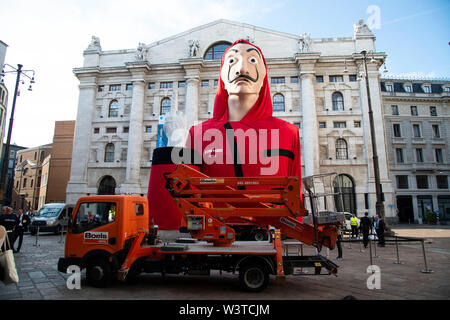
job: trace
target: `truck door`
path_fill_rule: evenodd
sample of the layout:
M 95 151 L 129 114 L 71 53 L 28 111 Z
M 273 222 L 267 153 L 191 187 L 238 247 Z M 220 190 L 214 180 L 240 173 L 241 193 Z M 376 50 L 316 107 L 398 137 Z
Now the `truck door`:
M 116 202 L 98 201 L 100 202 L 81 202 L 74 216 L 66 238 L 66 257 L 77 257 L 81 258 L 88 252 L 94 250 L 104 250 L 113 253 L 119 251 L 117 238 L 118 234 L 118 222 L 116 218 L 116 210 L 117 206 Z

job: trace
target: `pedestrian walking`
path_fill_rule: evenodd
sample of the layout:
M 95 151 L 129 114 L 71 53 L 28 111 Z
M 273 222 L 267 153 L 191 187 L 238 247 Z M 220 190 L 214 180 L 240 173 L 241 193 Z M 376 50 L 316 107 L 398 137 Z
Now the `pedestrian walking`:
M 352 233 L 351 237 L 353 238 L 358 236 L 358 220 L 355 213 L 353 213 L 351 219 L 350 218 L 351 225 L 351 229 Z
M 23 213 L 23 209 L 19 209 L 17 215 L 18 223 L 15 229 L 15 235 L 14 240 L 12 244 L 13 248 L 17 238 L 19 238 L 19 242 L 17 247 L 16 252 L 20 252 L 21 246 L 22 246 L 24 230 L 27 228 L 31 221 L 28 215 Z
M 369 234 L 372 229 L 372 222 L 370 218 L 368 216 L 368 212 L 365 212 L 365 216 L 361 218 L 360 223 L 360 229 L 363 235 L 363 243 L 365 248 L 367 248 L 369 239 Z
M 384 240 L 385 225 L 384 221 L 379 214 L 377 214 L 375 224 L 375 228 L 377 235 L 379 241 L 378 246 L 383 247 L 385 247 L 385 238 Z
M 18 223 L 18 220 L 16 215 L 12 214 L 13 210 L 11 207 L 3 207 L 2 209 L 2 213 L 0 216 L 0 225 L 4 226 L 7 232 L 10 245 L 12 250 L 15 252 L 12 244 L 14 240 L 15 235 L 14 232 L 16 227 Z

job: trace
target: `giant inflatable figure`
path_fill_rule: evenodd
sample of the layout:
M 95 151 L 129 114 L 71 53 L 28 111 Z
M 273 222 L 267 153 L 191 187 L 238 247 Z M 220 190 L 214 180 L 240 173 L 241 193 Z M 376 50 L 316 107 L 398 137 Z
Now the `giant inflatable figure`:
M 283 120 L 273 117 L 273 109 L 268 79 L 266 62 L 260 48 L 245 40 L 238 40 L 225 51 L 221 61 L 220 78 L 215 99 L 213 118 L 190 128 L 185 148 L 159 148 L 154 151 L 149 188 L 150 215 L 154 222 L 163 230 L 179 229 L 181 218 L 174 205 L 172 209 L 168 203 L 158 205 L 158 202 L 163 201 L 162 192 L 155 189 L 164 189 L 164 184 L 156 185 L 163 180 L 160 176 L 164 170 L 169 170 L 179 163 L 189 163 L 198 170 L 212 177 L 296 176 L 301 177 L 300 139 L 298 127 Z M 256 189 L 259 187 L 248 185 L 241 188 Z M 163 208 L 163 211 L 156 211 Z

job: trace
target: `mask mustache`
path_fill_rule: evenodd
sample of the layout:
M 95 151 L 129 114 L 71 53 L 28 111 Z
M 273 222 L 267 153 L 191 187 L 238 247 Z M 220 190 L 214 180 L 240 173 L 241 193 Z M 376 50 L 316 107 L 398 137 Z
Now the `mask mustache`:
M 256 79 L 248 75 L 242 75 L 240 74 L 236 76 L 236 77 L 231 80 L 229 80 L 229 83 L 231 83 L 240 78 L 244 78 L 256 83 L 257 82 L 259 78 L 259 74 L 257 70 L 257 77 Z

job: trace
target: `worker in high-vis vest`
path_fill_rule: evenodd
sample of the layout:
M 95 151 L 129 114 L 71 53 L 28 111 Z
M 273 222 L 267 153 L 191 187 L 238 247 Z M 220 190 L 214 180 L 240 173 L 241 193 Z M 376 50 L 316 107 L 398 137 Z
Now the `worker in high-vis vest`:
M 115 207 L 113 206 L 109 212 L 108 218 L 109 222 L 115 221 L 115 217 L 116 213 L 115 211 Z
M 351 218 L 350 221 L 351 222 L 352 238 L 358 236 L 358 220 L 355 213 L 353 213 Z

